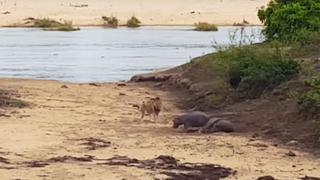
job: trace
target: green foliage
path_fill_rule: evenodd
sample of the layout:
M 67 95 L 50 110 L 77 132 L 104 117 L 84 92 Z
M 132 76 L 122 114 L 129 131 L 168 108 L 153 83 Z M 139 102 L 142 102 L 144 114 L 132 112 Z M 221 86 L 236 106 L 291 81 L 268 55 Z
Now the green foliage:
M 205 22 L 198 22 L 200 23 L 196 23 L 195 26 L 195 31 L 218 31 L 218 27 L 216 25 L 207 23 Z
M 310 79 L 305 81 L 305 85 L 316 89 L 320 89 L 320 79 L 315 77 L 314 77 Z
M 313 37 L 314 33 L 320 30 L 320 0 L 273 0 L 269 3 L 267 8 L 261 8 L 258 13 L 259 19 L 263 22 L 265 26 L 264 33 L 269 40 L 276 39 L 286 43 L 291 42 L 300 42 L 305 43 Z
M 111 16 L 111 17 L 102 16 L 102 20 L 106 23 L 103 24 L 108 27 L 114 28 L 118 27 L 119 21 L 116 17 Z
M 268 48 L 249 46 L 242 47 L 235 47 L 223 52 L 219 52 L 219 58 L 222 63 L 226 64 L 228 75 L 228 80 L 231 86 L 237 90 L 240 93 L 241 97 L 250 98 L 256 98 L 260 96 L 265 90 L 271 89 L 283 82 L 287 80 L 293 75 L 297 74 L 300 69 L 300 65 L 282 52 L 279 48 Z
M 127 26 L 133 28 L 140 27 L 141 21 L 140 23 L 140 19 L 139 21 L 135 16 L 132 16 L 127 22 Z
M 319 119 L 320 117 L 320 90 L 311 90 L 313 91 L 309 91 L 301 95 L 298 99 L 297 103 L 299 104 L 300 110 L 308 119 L 310 118 L 314 118 Z
M 320 78 L 318 77 L 313 77 L 310 79 L 305 81 L 305 85 L 310 88 L 308 91 L 302 94 L 298 97 L 297 102 L 299 106 L 301 113 L 308 119 L 312 118 L 315 119 L 320 120 Z

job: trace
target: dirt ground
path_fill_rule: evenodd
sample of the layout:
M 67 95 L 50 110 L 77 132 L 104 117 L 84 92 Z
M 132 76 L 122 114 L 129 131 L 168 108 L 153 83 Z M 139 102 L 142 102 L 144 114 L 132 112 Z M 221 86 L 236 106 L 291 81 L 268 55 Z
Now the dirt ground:
M 167 178 L 176 179 L 204 179 L 203 176 L 177 176 L 182 173 L 200 172 L 202 175 L 217 170 L 217 174 L 212 179 L 223 177 L 227 179 L 241 179 L 248 180 L 269 175 L 281 180 L 290 180 L 299 179 L 306 176 L 320 177 L 320 159 L 305 152 L 296 150 L 289 146 L 279 144 L 256 137 L 250 132 L 242 132 L 228 134 L 218 133 L 207 135 L 195 133 L 185 133 L 171 128 L 171 121 L 173 117 L 186 111 L 180 108 L 179 103 L 184 97 L 183 93 L 176 93 L 155 88 L 151 85 L 131 84 L 124 86 L 119 86 L 115 83 L 105 84 L 74 84 L 49 81 L 6 79 L 0 79 L 0 89 L 11 90 L 18 90 L 21 99 L 31 104 L 28 108 L 9 108 L 1 109 L 0 124 L 0 179 L 46 180 L 55 179 L 66 179 L 71 180 L 88 179 L 92 180 L 105 179 L 163 179 Z M 158 96 L 162 98 L 164 103 L 164 109 L 158 122 L 140 119 L 138 110 L 131 104 L 139 104 L 144 98 Z M 288 154 L 289 150 L 294 152 Z M 67 85 L 63 89 L 62 85 Z

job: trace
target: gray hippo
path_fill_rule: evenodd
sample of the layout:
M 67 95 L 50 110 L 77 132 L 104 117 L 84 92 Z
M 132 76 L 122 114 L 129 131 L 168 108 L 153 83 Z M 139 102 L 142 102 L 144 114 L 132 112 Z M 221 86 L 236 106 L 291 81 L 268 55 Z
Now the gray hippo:
M 207 133 L 222 132 L 231 133 L 229 132 L 234 132 L 235 130 L 234 124 L 233 124 L 229 121 L 223 119 L 217 118 L 211 118 L 207 123 L 206 125 L 200 128 L 199 132 L 202 133 Z
M 188 130 L 189 127 L 201 127 L 205 125 L 206 125 L 209 120 L 209 116 L 206 113 L 198 111 L 196 111 L 183 115 L 179 116 L 173 120 L 173 128 L 177 128 L 182 125 L 184 125 L 184 129 L 187 130 Z

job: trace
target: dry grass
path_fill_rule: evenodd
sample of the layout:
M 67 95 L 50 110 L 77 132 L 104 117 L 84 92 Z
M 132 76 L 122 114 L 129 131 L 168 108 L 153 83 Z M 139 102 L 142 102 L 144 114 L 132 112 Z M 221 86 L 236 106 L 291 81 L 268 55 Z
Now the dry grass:
M 52 31 L 76 31 L 81 29 L 73 27 L 72 21 L 65 21 L 62 23 L 55 20 L 53 20 L 48 18 L 44 18 L 42 19 L 28 19 L 30 20 L 26 23 L 31 23 L 31 27 L 35 27 L 42 28 L 45 30 Z
M 127 22 L 127 27 L 133 28 L 140 27 L 141 21 L 134 16 L 132 16 Z
M 104 26 L 113 28 L 117 28 L 119 23 L 119 20 L 115 17 L 111 16 L 111 17 L 102 16 L 102 20 L 104 21 Z

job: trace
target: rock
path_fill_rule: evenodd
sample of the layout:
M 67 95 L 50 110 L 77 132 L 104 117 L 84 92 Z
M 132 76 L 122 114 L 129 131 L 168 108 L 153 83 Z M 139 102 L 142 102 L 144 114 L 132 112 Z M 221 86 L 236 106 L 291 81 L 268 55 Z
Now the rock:
M 298 141 L 294 140 L 292 140 L 290 141 L 286 144 L 292 146 L 293 145 L 297 145 L 298 143 Z
M 303 180 L 320 180 L 320 178 L 318 177 L 314 177 L 306 176 L 300 179 Z
M 291 157 L 295 157 L 296 155 L 294 152 L 290 151 L 287 153 L 286 154 L 286 155 Z
M 190 91 L 195 92 L 201 91 L 200 90 L 200 89 L 198 85 L 196 84 L 192 84 L 189 88 Z
M 269 146 L 265 144 L 257 142 L 256 143 L 246 144 L 248 145 L 259 148 L 268 148 Z
M 98 87 L 102 85 L 100 85 L 95 83 L 89 83 L 90 86 L 94 86 Z
M 123 93 L 119 93 L 119 96 L 125 96 L 127 94 Z
M 154 176 L 154 180 L 167 180 L 169 177 L 167 175 L 163 174 L 157 174 Z
M 256 138 L 260 136 L 258 133 L 255 133 L 250 137 L 255 138 Z
M 62 85 L 61 88 L 68 88 L 68 86 L 66 85 Z
M 264 176 L 257 178 L 257 180 L 276 180 L 274 177 L 270 176 Z
M 117 83 L 118 88 L 119 87 L 123 87 L 128 85 L 125 83 Z
M 185 87 L 189 88 L 190 87 L 192 83 L 189 79 L 185 78 L 183 80 L 182 78 L 179 82 L 179 84 Z
M 7 11 L 0 13 L 6 15 L 8 14 L 11 14 L 11 12 Z
M 153 86 L 155 87 L 159 87 L 163 86 L 163 83 L 159 82 L 160 83 L 157 83 Z

